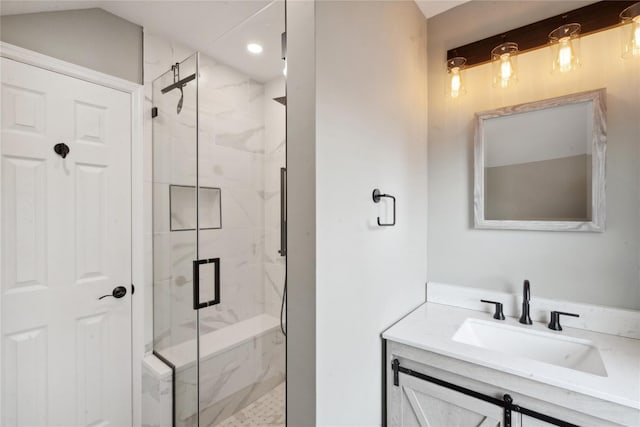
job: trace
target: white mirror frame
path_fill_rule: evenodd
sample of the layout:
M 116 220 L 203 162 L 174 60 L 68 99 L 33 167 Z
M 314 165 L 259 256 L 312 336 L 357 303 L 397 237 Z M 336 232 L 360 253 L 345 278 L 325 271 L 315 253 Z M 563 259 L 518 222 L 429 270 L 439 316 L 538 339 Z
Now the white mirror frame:
M 605 202 L 605 159 L 607 135 L 606 130 L 606 88 L 574 94 L 482 112 L 475 114 L 474 160 L 474 212 L 475 228 L 484 229 L 540 230 L 544 231 L 578 231 L 603 232 L 605 228 L 606 207 Z M 565 105 L 590 101 L 592 105 L 593 121 L 592 148 L 592 221 L 560 221 L 486 220 L 484 213 L 484 150 L 485 146 L 484 135 L 484 121 L 488 119 L 533 111 Z

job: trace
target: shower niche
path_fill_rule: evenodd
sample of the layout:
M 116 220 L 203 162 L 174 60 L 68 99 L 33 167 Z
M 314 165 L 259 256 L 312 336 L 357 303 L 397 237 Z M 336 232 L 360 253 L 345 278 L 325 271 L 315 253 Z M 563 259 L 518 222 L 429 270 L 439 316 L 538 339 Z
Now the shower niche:
M 178 185 L 169 185 L 169 199 L 170 227 L 171 231 L 180 231 L 195 230 L 197 227 L 202 230 L 211 229 L 218 229 L 222 228 L 221 212 L 221 188 L 199 187 L 197 190 L 197 202 L 196 199 L 196 187 L 192 186 Z M 195 208 L 196 204 L 198 208 L 197 216 Z
M 236 64 L 232 58 L 214 57 L 160 37 L 145 35 L 145 53 L 146 73 L 154 66 L 157 78 L 152 81 L 153 201 L 153 354 L 171 373 L 167 396 L 156 396 L 160 407 L 155 413 L 165 413 L 159 425 L 192 426 L 227 426 L 254 413 L 265 415 L 256 424 L 284 425 L 285 338 L 280 314 L 283 298 L 286 259 L 279 254 L 281 233 L 281 200 L 280 171 L 285 165 L 285 106 L 272 99 L 285 95 L 285 83 L 279 49 L 281 33 L 284 29 L 284 3 L 275 2 L 242 25 L 251 26 L 270 21 L 279 24 L 268 26 L 278 47 L 277 69 L 253 71 Z M 238 29 L 215 43 L 230 44 L 244 32 Z

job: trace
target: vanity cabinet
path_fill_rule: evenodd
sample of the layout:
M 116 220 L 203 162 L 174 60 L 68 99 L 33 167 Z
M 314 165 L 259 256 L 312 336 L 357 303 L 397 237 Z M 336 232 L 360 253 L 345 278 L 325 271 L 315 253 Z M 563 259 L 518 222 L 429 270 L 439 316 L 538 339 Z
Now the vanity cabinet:
M 616 426 L 638 426 L 633 413 L 626 414 L 616 405 L 582 396 L 568 391 L 532 382 L 526 379 L 391 341 L 387 341 L 386 374 L 387 391 L 386 396 L 386 426 L 391 427 L 510 427 L 591 426 L 595 427 Z M 515 410 L 504 410 L 510 408 L 518 406 Z M 508 402 L 514 406 L 505 403 L 505 394 Z
M 593 427 L 620 426 L 640 427 L 640 312 L 536 298 L 534 310 L 530 311 L 532 324 L 524 325 L 518 322 L 520 296 L 510 294 L 434 283 L 428 283 L 426 301 L 383 332 L 385 385 L 386 391 L 384 422 L 386 426 L 466 427 L 471 426 L 518 426 L 529 427 L 570 426 Z M 548 329 L 549 313 L 559 307 L 568 312 L 580 313 L 579 322 L 567 319 L 564 331 L 552 331 Z M 496 319 L 482 299 L 503 302 L 504 319 Z

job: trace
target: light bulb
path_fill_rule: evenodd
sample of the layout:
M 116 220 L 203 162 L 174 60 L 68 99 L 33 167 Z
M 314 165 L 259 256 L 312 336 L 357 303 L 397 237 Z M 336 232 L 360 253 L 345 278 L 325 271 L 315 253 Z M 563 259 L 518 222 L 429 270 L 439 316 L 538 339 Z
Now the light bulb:
M 566 73 L 575 69 L 580 65 L 580 60 L 579 56 L 580 48 L 580 39 L 581 25 L 577 23 L 569 23 L 561 26 L 549 33 L 549 41 L 551 46 L 552 60 L 552 73 L 558 72 L 562 73 Z
M 492 71 L 492 83 L 494 87 L 508 88 L 514 85 L 517 81 L 517 67 L 518 45 L 514 42 L 506 42 L 497 46 L 491 51 Z
M 623 10 L 619 15 L 622 29 L 622 58 L 640 58 L 640 2 L 636 2 Z
M 504 54 L 500 55 L 500 67 L 501 87 L 507 87 L 510 79 L 512 75 L 512 67 L 509 53 Z
M 561 72 L 566 72 L 572 70 L 572 61 L 573 55 L 569 37 L 564 37 L 559 40 L 559 48 L 557 62 L 558 60 L 559 70 Z
M 456 98 L 459 96 L 461 87 L 460 69 L 459 67 L 455 67 L 451 69 L 451 97 Z
M 455 57 L 447 60 L 448 85 L 447 88 L 449 95 L 453 98 L 457 98 L 461 95 L 465 95 L 465 91 L 462 73 L 466 63 L 466 58 L 462 57 Z

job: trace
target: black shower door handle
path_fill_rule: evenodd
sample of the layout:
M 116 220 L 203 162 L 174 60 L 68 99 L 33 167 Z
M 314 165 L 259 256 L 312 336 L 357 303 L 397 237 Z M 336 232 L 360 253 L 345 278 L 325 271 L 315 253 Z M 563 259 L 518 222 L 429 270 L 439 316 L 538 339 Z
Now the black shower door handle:
M 193 309 L 196 310 L 215 305 L 220 303 L 220 258 L 210 258 L 212 259 L 193 260 Z M 213 263 L 215 267 L 214 280 L 214 286 L 215 298 L 211 300 L 203 302 L 200 301 L 200 266 L 204 264 L 209 264 Z
M 286 215 L 287 203 L 287 172 L 286 168 L 281 168 L 280 171 L 280 250 L 277 251 L 283 257 L 287 255 L 287 219 Z

